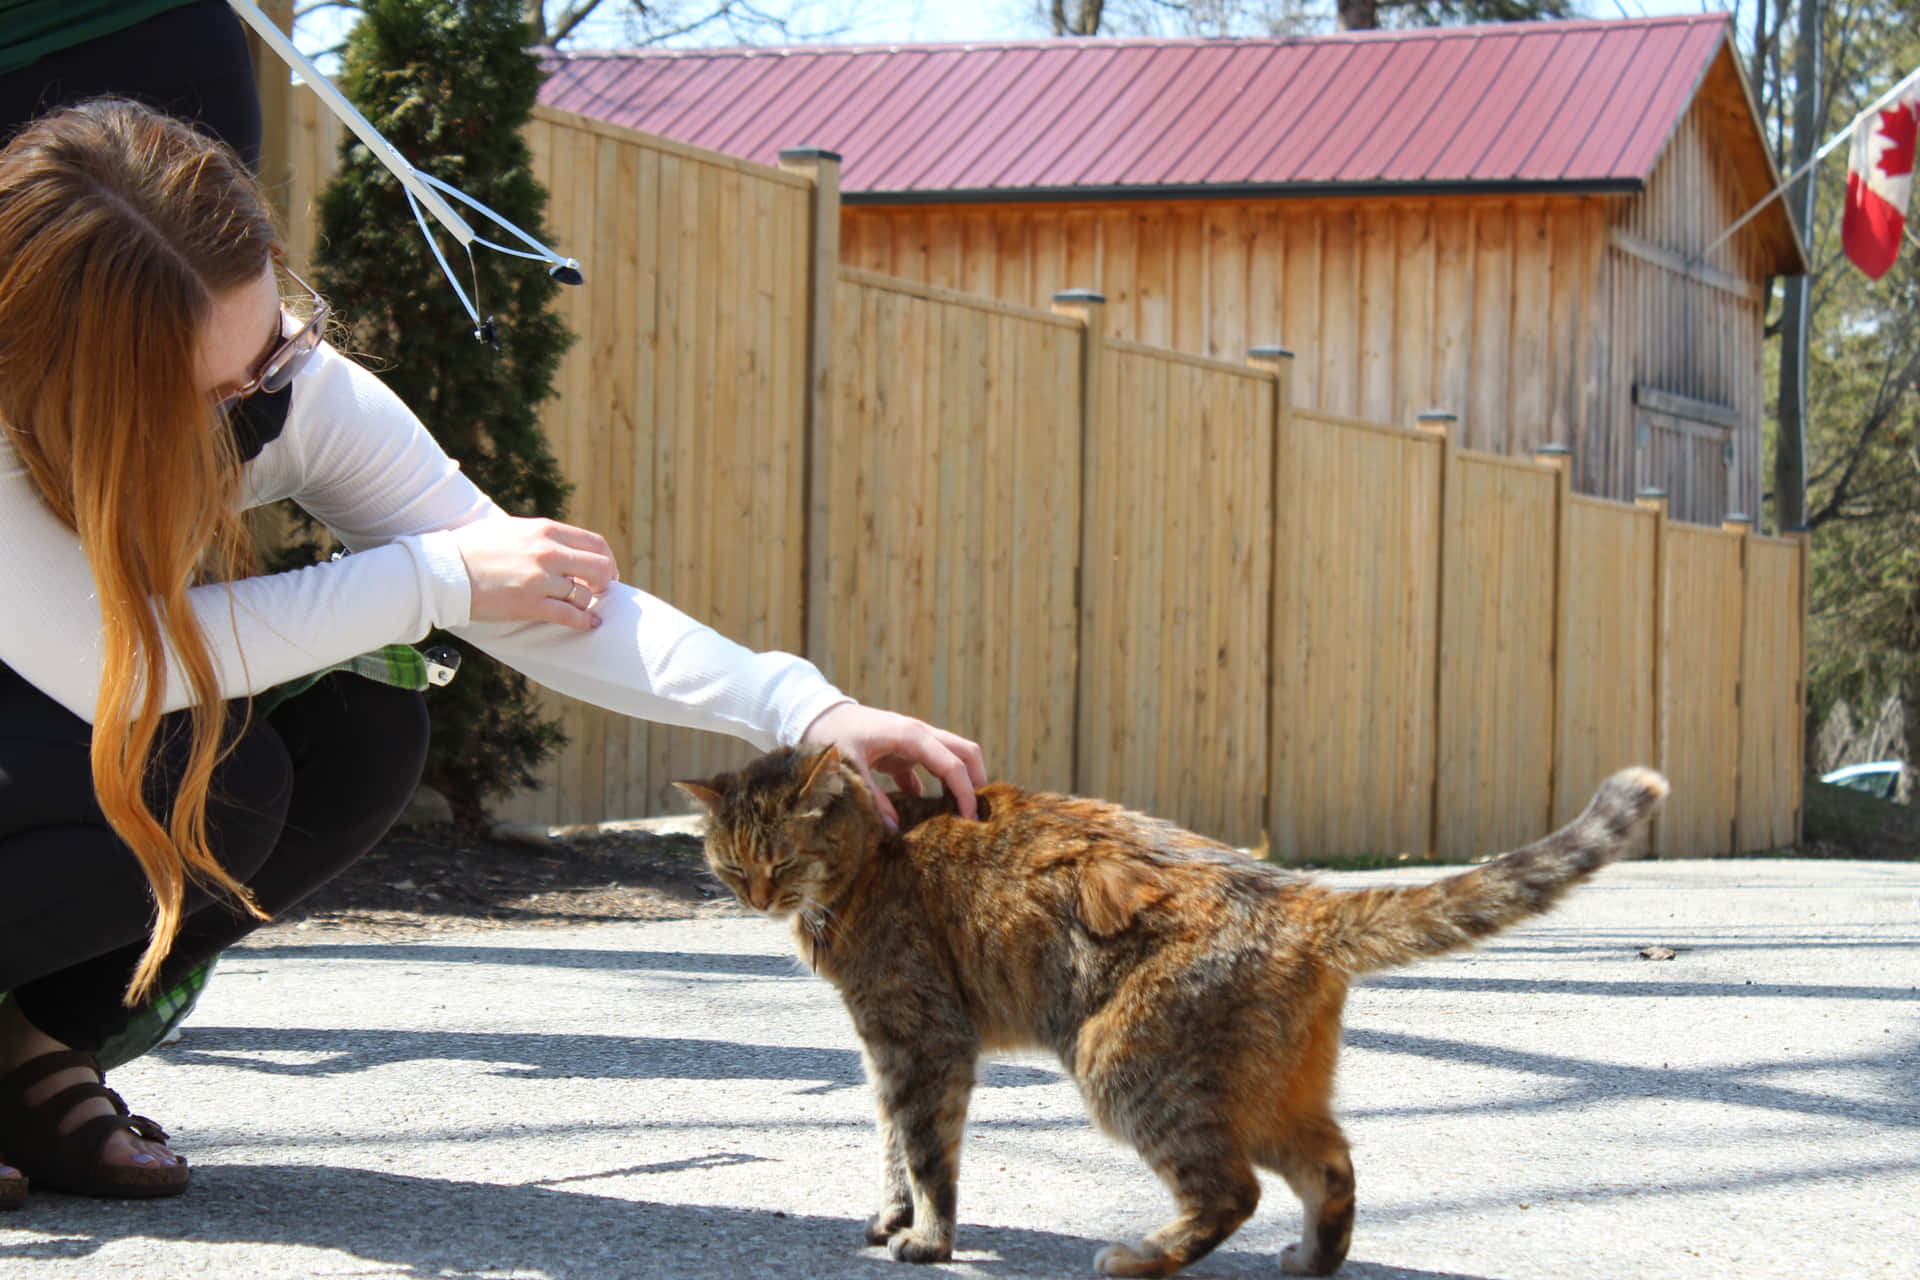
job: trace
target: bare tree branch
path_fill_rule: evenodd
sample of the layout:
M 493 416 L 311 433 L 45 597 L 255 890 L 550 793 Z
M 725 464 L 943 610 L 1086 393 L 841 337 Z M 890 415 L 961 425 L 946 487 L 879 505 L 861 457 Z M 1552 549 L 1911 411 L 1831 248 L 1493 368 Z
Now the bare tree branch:
M 556 44 L 570 36 L 580 25 L 600 7 L 601 0 L 570 0 L 557 6 L 558 12 L 550 17 L 545 16 L 546 5 L 540 0 L 528 0 L 530 24 L 538 14 L 542 38 L 539 43 Z M 633 8 L 644 18 L 650 10 L 643 0 L 629 0 Z
M 1920 385 L 1920 350 L 1908 343 L 1909 358 L 1896 372 L 1891 362 L 1883 372 L 1870 408 L 1841 455 L 1839 476 L 1832 490 L 1818 509 L 1806 517 L 1808 528 L 1817 528 L 1847 510 L 1854 495 L 1854 483 L 1869 455 L 1869 447 L 1898 415 L 1906 400 Z M 1871 486 L 1864 492 L 1871 493 L 1879 486 Z

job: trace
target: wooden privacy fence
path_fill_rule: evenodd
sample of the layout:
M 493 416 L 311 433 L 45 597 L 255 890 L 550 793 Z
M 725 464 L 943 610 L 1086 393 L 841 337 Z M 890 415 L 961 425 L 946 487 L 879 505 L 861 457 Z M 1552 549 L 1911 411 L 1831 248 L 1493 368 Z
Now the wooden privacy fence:
M 773 170 L 544 108 L 528 131 L 555 238 L 586 265 L 589 287 L 562 295 L 577 338 L 544 425 L 575 491 L 569 518 L 607 533 L 630 580 L 750 645 L 805 651 L 848 693 L 977 736 L 998 776 L 1113 798 L 1240 844 L 1269 838 L 1274 856 L 1477 853 L 1526 841 L 1576 813 L 1605 773 L 1632 762 L 1662 766 L 1676 790 L 1653 839 L 1659 853 L 1701 856 L 1774 847 L 1796 839 L 1800 800 L 1805 542 L 1672 523 L 1660 502 L 1629 506 L 1572 494 L 1566 457 L 1528 463 L 1456 447 L 1442 414 L 1398 425 L 1325 415 L 1293 403 L 1291 356 L 1259 348 L 1243 367 L 1105 339 L 1098 295 L 1066 293 L 1045 313 L 840 267 L 837 159 L 799 151 Z M 744 761 L 742 743 L 627 720 L 555 700 L 572 743 L 501 815 L 529 822 L 585 822 L 672 809 L 669 781 Z
M 541 116 L 527 130 L 537 175 L 567 175 L 550 203 L 549 225 L 556 239 L 590 266 L 590 285 L 562 292 L 565 320 L 576 336 L 542 423 L 573 490 L 569 518 L 604 533 L 616 551 L 623 576 L 754 649 L 805 650 L 808 306 L 811 260 L 806 239 L 815 186 L 807 179 L 580 119 Z M 673 778 L 704 776 L 746 758 L 733 739 L 626 719 L 565 699 L 551 699 L 571 743 L 544 775 L 545 786 L 504 806 L 517 817 L 582 821 L 665 811 Z
M 1074 600 L 1079 561 L 1082 333 L 1072 320 L 842 271 L 833 289 L 831 391 L 821 426 L 821 549 L 809 587 L 809 654 L 845 689 L 874 704 L 907 710 L 977 738 L 1000 775 L 1055 790 L 1073 788 L 1079 619 Z

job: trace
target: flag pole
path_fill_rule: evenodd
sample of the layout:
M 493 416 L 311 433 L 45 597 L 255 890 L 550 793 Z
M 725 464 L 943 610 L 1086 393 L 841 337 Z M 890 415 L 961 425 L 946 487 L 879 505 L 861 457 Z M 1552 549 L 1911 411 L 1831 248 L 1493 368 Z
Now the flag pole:
M 1858 113 L 1808 159 L 1694 256 L 1696 261 L 1701 260 L 1725 242 L 1811 169 L 1851 136 L 1861 120 L 1920 83 L 1920 69 L 1916 69 L 1870 105 Z

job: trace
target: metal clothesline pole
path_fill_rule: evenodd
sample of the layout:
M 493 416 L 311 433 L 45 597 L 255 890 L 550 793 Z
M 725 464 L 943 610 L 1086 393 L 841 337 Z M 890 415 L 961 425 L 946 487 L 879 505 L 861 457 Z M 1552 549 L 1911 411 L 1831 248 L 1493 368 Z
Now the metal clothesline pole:
M 1810 158 L 1734 222 L 1695 256 L 1696 260 L 1702 260 L 1756 216 L 1790 186 L 1851 136 L 1861 120 L 1920 83 L 1920 69 L 1917 69 L 1856 115 L 1839 131 L 1819 148 Z

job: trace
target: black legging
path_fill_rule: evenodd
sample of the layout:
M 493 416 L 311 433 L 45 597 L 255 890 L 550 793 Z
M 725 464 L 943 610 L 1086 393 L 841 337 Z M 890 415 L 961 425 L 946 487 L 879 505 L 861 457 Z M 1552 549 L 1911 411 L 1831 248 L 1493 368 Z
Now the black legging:
M 94 1051 L 126 1023 L 122 993 L 147 942 L 154 899 L 136 859 L 107 825 L 94 797 L 88 755 L 91 727 L 0 664 L 0 991 L 11 991 L 27 1018 L 46 1034 L 75 1047 Z M 249 724 L 215 774 L 214 801 L 208 805 L 209 841 L 224 868 L 249 886 L 268 913 L 283 911 L 357 859 L 387 831 L 407 802 L 424 765 L 428 731 L 423 696 L 337 673 Z M 258 926 L 252 916 L 190 887 L 185 922 L 162 970 L 163 989 Z M 149 801 L 162 816 L 189 748 L 185 712 L 166 717 Z M 237 727 L 244 703 L 229 704 L 229 727 Z
M 158 14 L 136 25 L 48 55 L 26 67 L 0 77 L 0 146 L 23 124 L 53 108 L 104 95 L 134 98 L 165 112 L 196 123 L 234 148 L 250 168 L 257 171 L 262 135 L 262 120 L 244 28 L 225 0 L 202 0 Z

